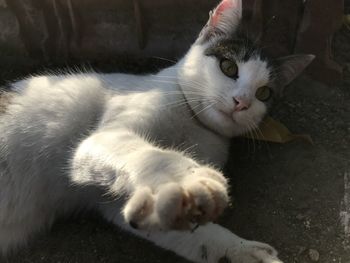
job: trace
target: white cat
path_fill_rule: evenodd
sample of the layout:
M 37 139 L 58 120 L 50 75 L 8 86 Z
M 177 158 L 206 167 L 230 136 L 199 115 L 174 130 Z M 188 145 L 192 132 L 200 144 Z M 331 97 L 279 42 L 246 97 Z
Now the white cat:
M 229 138 L 239 135 L 258 126 L 266 112 L 273 95 L 278 93 L 277 89 L 287 84 L 303 70 L 313 59 L 312 55 L 292 56 L 284 59 L 270 60 L 243 34 L 240 24 L 242 9 L 241 0 L 223 0 L 212 13 L 208 22 L 186 55 L 177 64 L 154 75 L 140 76 L 121 74 L 104 74 L 90 73 L 37 76 L 13 83 L 14 95 L 6 111 L 0 118 L 0 250 L 4 254 L 24 243 L 35 233 L 50 226 L 56 217 L 83 209 L 97 209 L 106 218 L 122 228 L 195 262 L 217 262 L 223 258 L 229 262 L 280 262 L 274 249 L 266 244 L 242 239 L 224 228 L 211 222 L 219 216 L 229 201 L 228 184 L 219 169 L 227 159 Z

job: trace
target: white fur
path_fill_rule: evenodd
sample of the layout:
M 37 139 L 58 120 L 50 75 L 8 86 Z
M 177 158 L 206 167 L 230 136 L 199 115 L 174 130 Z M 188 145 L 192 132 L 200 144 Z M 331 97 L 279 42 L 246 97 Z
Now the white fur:
M 219 133 L 229 137 L 236 136 L 255 128 L 266 112 L 266 107 L 264 103 L 255 98 L 255 93 L 258 88 L 264 86 L 270 81 L 269 74 L 266 63 L 257 58 L 253 58 L 247 62 L 238 62 L 240 77 L 237 81 L 227 77 L 220 71 L 218 59 L 208 56 L 203 56 L 203 52 L 208 47 L 205 45 L 194 45 L 183 60 L 180 62 L 179 77 L 184 93 L 188 98 L 189 103 L 200 120 L 206 125 Z M 235 104 L 233 97 L 238 96 L 249 97 L 252 104 L 248 110 L 237 112 L 233 112 Z M 195 92 L 201 91 L 199 95 L 192 93 Z M 206 100 L 200 99 L 205 96 Z
M 140 76 L 121 74 L 103 74 L 89 73 L 33 77 L 12 84 L 16 93 L 6 111 L 0 118 L 0 250 L 4 253 L 20 245 L 39 230 L 49 227 L 57 216 L 75 212 L 81 209 L 98 209 L 106 219 L 134 233 L 195 262 L 216 262 L 224 256 L 235 262 L 280 262 L 274 249 L 265 244 L 243 240 L 220 226 L 209 223 L 219 216 L 229 201 L 227 181 L 218 169 L 226 162 L 229 138 L 256 126 L 266 111 L 265 106 L 255 99 L 249 109 L 244 112 L 232 112 L 234 105 L 232 97 L 239 93 L 251 92 L 268 81 L 266 65 L 258 59 L 238 66 L 245 77 L 237 81 L 228 78 L 219 71 L 215 59 L 203 55 L 204 44 L 195 43 L 186 56 L 176 65 L 162 71 L 156 75 Z M 195 226 L 194 221 L 202 225 L 192 233 L 189 229 Z M 137 226 L 139 230 L 131 229 L 129 225 Z M 235 2 L 241 7 L 241 1 L 229 0 Z

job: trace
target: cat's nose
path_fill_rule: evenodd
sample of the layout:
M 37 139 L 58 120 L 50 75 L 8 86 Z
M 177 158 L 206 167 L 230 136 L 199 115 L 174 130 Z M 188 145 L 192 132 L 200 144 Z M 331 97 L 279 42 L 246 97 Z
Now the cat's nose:
M 235 103 L 234 110 L 235 111 L 241 111 L 246 110 L 251 106 L 251 102 L 247 99 L 246 99 L 239 97 L 233 97 L 234 103 Z

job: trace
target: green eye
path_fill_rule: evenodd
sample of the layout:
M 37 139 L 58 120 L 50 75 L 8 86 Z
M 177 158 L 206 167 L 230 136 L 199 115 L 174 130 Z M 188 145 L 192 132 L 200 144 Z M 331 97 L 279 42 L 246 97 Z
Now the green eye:
M 220 61 L 220 68 L 223 73 L 227 76 L 231 78 L 237 79 L 238 77 L 238 67 L 236 63 L 234 61 L 226 59 L 224 59 Z
M 258 88 L 255 95 L 258 100 L 262 101 L 266 101 L 270 99 L 272 95 L 272 89 L 266 86 L 265 86 Z

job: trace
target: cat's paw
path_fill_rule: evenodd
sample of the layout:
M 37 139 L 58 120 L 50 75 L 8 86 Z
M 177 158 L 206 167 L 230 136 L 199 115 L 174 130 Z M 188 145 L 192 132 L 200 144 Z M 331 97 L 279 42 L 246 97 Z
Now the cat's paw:
M 252 241 L 243 241 L 239 247 L 239 251 L 236 247 L 231 247 L 229 246 L 225 249 L 222 247 L 218 249 L 213 249 L 213 247 L 202 245 L 200 248 L 200 258 L 197 262 L 223 263 L 239 262 L 240 263 L 283 263 L 277 256 L 277 251 L 272 247 L 266 244 L 258 242 Z
M 190 229 L 196 226 L 215 220 L 223 211 L 229 201 L 227 189 L 227 182 L 223 175 L 215 170 L 207 167 L 199 167 L 188 171 L 186 175 L 179 177 L 178 181 L 164 184 L 154 189 L 148 187 L 144 187 L 137 189 L 128 201 L 123 211 L 124 216 L 126 220 L 132 227 L 142 229 L 153 229 L 155 228 L 164 230 L 175 229 Z

